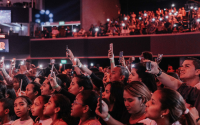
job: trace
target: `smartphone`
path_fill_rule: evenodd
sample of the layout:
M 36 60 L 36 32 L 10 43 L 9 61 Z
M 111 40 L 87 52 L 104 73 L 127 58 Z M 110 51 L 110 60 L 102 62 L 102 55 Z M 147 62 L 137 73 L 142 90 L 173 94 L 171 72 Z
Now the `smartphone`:
M 100 96 L 99 103 L 100 105 L 99 112 L 102 113 L 102 87 L 100 87 Z
M 68 57 L 69 56 L 68 51 L 68 45 L 66 45 L 66 52 L 67 50 L 66 57 Z
M 50 62 L 52 67 L 51 70 L 51 76 L 53 76 L 53 71 L 55 60 L 56 59 L 51 59 Z
M 119 62 L 120 64 L 122 59 L 123 53 L 123 51 L 120 51 L 119 56 Z
M 146 69 L 147 71 L 151 71 L 151 62 L 146 62 Z
M 158 65 L 161 61 L 163 56 L 163 55 L 164 54 L 158 54 L 158 56 L 155 61 L 157 62 Z
M 113 43 L 110 43 L 110 49 L 113 53 Z

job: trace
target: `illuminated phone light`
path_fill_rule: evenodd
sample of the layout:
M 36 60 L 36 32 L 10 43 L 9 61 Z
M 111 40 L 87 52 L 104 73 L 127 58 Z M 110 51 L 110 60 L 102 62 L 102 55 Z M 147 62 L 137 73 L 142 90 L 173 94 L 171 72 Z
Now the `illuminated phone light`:
M 153 18 L 152 21 L 155 21 L 155 18 Z
M 60 66 L 62 66 L 62 63 L 60 63 Z
M 172 7 L 176 6 L 174 5 L 176 4 L 172 4 Z
M 175 27 L 178 25 L 174 24 L 174 28 Z
M 43 68 L 43 65 L 39 65 L 40 68 Z
M 172 15 L 172 13 L 169 13 L 169 15 Z
M 94 66 L 93 62 L 92 64 L 91 62 L 90 66 Z
M 195 7 L 194 10 L 197 10 L 199 8 Z
M 75 61 L 78 59 L 74 58 L 74 62 Z
M 8 65 L 6 65 L 6 68 L 9 69 L 11 67 Z
M 166 11 L 166 8 L 164 8 L 164 11 Z
M 76 29 L 73 29 L 73 32 L 76 32 Z
M 144 15 L 145 16 L 147 16 L 146 12 Z
M 174 10 L 171 11 L 174 12 Z
M 176 16 L 177 14 L 178 13 L 173 14 Z
M 190 9 L 193 9 L 193 6 L 191 6 Z
M 19 64 L 24 65 L 24 61 L 20 61 L 22 62 Z
M 12 62 L 14 62 L 13 58 L 11 61 Z
M 4 60 L 4 56 L 0 59 Z
M 168 19 L 168 16 L 164 17 Z
M 139 17 L 139 21 L 140 20 L 143 18 Z
M 122 23 L 123 28 L 125 25 L 125 23 Z
M 135 66 L 135 64 L 131 64 L 131 68 L 134 68 Z
M 107 19 L 108 23 L 110 20 L 108 17 Z
M 161 21 L 162 21 L 162 18 L 158 19 Z
M 129 18 L 125 17 L 124 20 L 127 20 Z
M 98 32 L 99 30 L 99 28 L 95 28 L 95 31 Z
M 87 65 L 84 65 L 84 67 L 87 67 Z

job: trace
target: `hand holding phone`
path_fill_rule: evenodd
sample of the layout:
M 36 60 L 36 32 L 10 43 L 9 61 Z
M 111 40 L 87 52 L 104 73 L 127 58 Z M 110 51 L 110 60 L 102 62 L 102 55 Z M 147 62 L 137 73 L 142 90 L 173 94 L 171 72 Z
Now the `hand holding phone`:
M 163 56 L 163 54 L 158 54 L 158 56 L 155 60 L 157 63 L 158 65 L 161 61 Z
M 122 61 L 123 55 L 123 51 L 120 51 L 119 56 L 119 63 L 123 64 L 121 63 L 124 63 Z
M 114 59 L 113 48 L 113 43 L 110 43 L 110 47 L 109 45 L 110 48 L 108 52 L 108 58 L 110 59 Z
M 55 59 L 51 59 L 50 62 L 52 66 L 51 69 L 51 77 L 53 74 L 53 70 L 55 62 Z
M 100 96 L 99 103 L 100 109 L 99 107 L 99 112 L 102 113 L 102 87 L 100 87 Z
M 68 45 L 66 45 L 66 56 L 68 59 L 69 54 Z

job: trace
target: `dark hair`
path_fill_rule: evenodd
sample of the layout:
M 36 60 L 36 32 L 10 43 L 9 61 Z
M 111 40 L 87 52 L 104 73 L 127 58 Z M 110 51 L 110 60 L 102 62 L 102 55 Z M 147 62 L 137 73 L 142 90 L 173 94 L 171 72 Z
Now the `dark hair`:
M 188 57 L 184 60 L 192 60 L 195 67 L 195 69 L 200 69 L 200 60 L 196 58 L 190 57 Z
M 60 110 L 57 114 L 57 119 L 61 119 L 62 117 L 62 121 L 63 120 L 68 124 L 70 124 L 72 121 L 72 119 L 70 115 L 71 109 L 71 103 L 69 99 L 65 96 L 61 94 L 53 94 L 52 97 L 54 101 L 56 107 L 60 107 Z
M 9 116 L 13 116 L 14 114 L 14 101 L 13 100 L 8 98 L 3 98 L 5 99 L 0 99 L 0 102 L 4 104 L 3 105 L 4 110 L 7 109 L 9 109 Z
M 7 94 L 10 96 L 8 98 L 15 100 L 16 96 L 15 90 L 12 88 L 8 88 L 7 90 Z
M 7 88 L 4 82 L 2 81 L 0 81 L 0 99 L 7 97 L 5 96 L 6 94 Z
M 16 78 L 20 85 L 21 81 L 22 79 L 23 81 L 22 82 L 22 86 L 21 90 L 24 91 L 26 90 L 26 87 L 30 82 L 26 75 L 22 74 L 17 74 L 19 75 L 15 75 L 14 78 Z
M 40 85 L 41 83 L 42 85 L 45 80 L 45 77 L 43 76 L 38 76 L 37 78 L 41 79 L 39 81 Z
M 145 58 L 143 59 L 147 59 L 153 61 L 153 53 L 148 51 L 143 51 L 142 54 L 142 56 Z
M 180 79 L 177 73 L 175 72 L 168 72 L 167 74 L 179 80 L 180 80 Z
M 17 97 L 14 101 L 19 98 L 20 98 L 24 99 L 28 106 L 32 105 L 32 101 L 26 96 L 21 96 Z
M 60 78 L 61 82 L 62 81 L 61 87 L 64 88 L 68 89 L 68 88 L 70 85 L 71 80 L 70 79 L 68 76 L 69 75 L 63 74 L 58 74 L 57 77 Z M 64 83 L 66 83 L 66 88 L 64 84 Z
M 143 83 L 138 81 L 132 81 L 132 82 L 125 86 L 124 89 L 126 91 L 131 95 L 134 97 L 143 98 L 144 100 L 144 104 L 151 99 L 151 93 L 147 86 Z
M 79 75 L 75 76 L 77 79 L 77 83 L 79 87 L 83 86 L 84 88 L 84 90 L 92 90 L 93 88 L 93 86 L 91 80 L 87 77 L 82 75 Z
M 38 94 L 36 96 L 42 95 L 41 94 L 41 90 L 40 89 L 41 85 L 40 84 L 35 82 L 31 82 L 30 84 L 34 85 L 33 89 L 33 93 L 34 92 L 38 91 Z
M 182 96 L 176 91 L 168 88 L 164 88 L 160 90 L 158 90 L 161 96 L 160 100 L 161 104 L 161 108 L 162 110 L 169 109 L 169 117 L 168 115 L 170 123 L 174 123 L 174 122 L 179 120 L 182 123 L 180 124 L 187 125 L 195 125 L 195 124 L 190 114 L 191 113 L 184 114 L 184 112 L 185 112 L 187 108 L 186 108 L 184 100 Z
M 97 101 L 98 97 L 97 93 L 91 90 L 83 90 L 80 94 L 82 95 L 82 99 L 83 105 L 88 105 L 90 110 L 88 112 L 89 117 L 93 117 L 96 116 L 95 110 L 96 110 L 97 105 Z
M 139 63 L 135 64 L 136 73 L 138 74 L 139 78 L 141 78 L 142 82 L 148 87 L 151 92 L 153 92 L 157 90 L 157 87 L 154 75 L 146 72 L 146 68 L 145 65 L 144 67 L 142 63 Z
M 125 108 L 123 96 L 124 86 L 124 84 L 120 82 L 114 81 L 116 82 L 109 82 L 105 85 L 107 86 L 109 84 L 111 85 L 110 90 L 110 95 L 109 100 L 110 104 L 114 104 L 112 112 L 112 117 L 119 120 L 120 117 L 121 119 L 121 115 L 123 114 L 121 114 Z
M 49 100 L 51 96 L 47 95 L 41 95 L 37 97 L 42 97 L 43 98 L 43 102 L 44 104 L 48 103 Z
M 127 69 L 125 67 L 117 65 L 118 66 L 115 66 L 120 68 L 120 75 L 123 75 L 125 77 L 123 82 L 126 86 L 129 75 L 129 73 Z

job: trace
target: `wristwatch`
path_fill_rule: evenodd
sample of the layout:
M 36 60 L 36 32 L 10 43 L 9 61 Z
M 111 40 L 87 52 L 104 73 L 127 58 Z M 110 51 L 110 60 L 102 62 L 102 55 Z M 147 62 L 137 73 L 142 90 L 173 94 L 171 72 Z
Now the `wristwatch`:
M 162 71 L 159 67 L 159 73 L 154 75 L 157 77 L 159 77 L 162 73 Z

